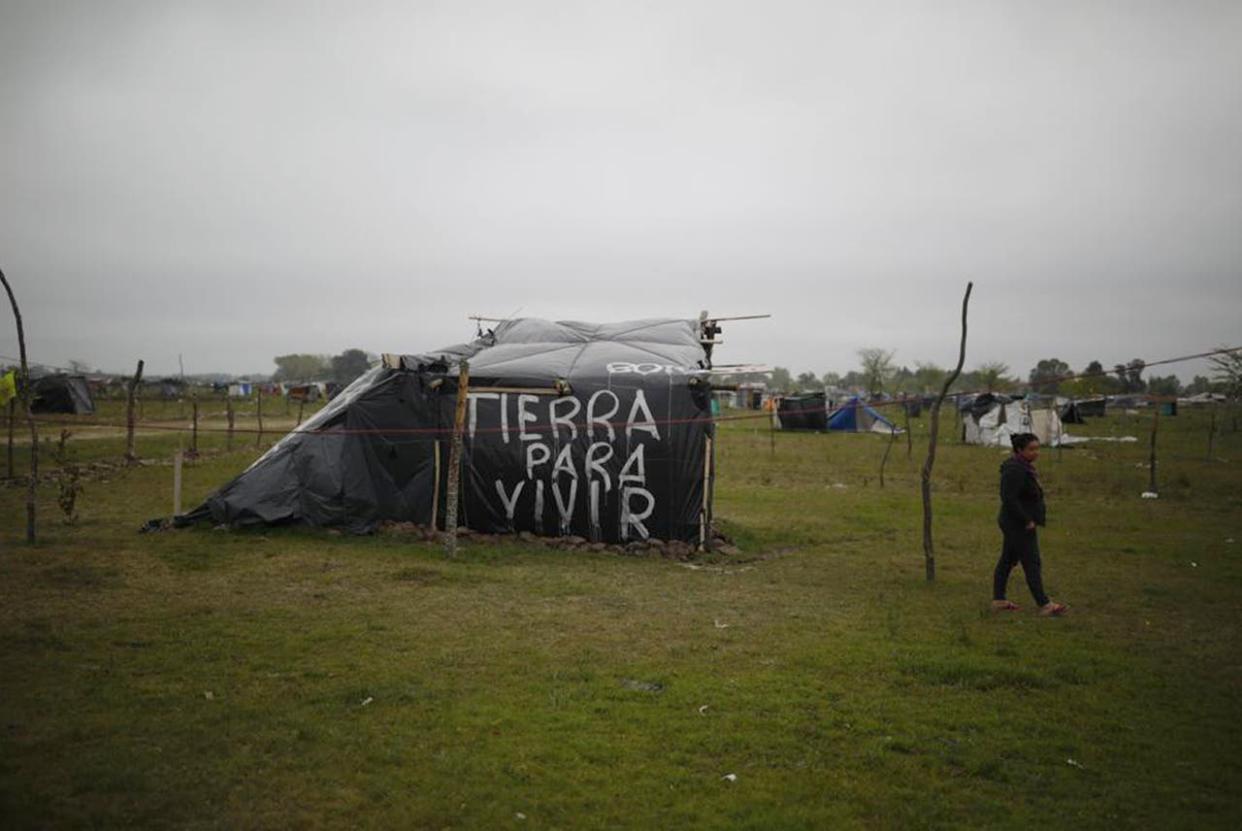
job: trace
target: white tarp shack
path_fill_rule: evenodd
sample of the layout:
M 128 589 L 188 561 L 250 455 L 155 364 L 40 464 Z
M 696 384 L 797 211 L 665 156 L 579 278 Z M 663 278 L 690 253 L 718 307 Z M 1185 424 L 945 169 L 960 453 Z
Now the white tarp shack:
M 1011 436 L 1020 433 L 1034 433 L 1046 447 L 1074 442 L 1066 433 L 1055 407 L 1036 408 L 1026 401 L 988 394 L 978 396 L 962 409 L 963 437 L 965 443 L 1010 448 Z
M 234 382 L 229 385 L 228 390 L 229 397 L 234 398 L 247 398 L 251 396 L 253 390 L 251 382 Z

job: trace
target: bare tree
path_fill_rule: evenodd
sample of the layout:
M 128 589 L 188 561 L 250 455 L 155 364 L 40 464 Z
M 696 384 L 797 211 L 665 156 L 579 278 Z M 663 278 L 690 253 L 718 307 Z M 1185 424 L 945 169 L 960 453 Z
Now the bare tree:
M 932 529 L 931 486 L 931 475 L 934 464 L 938 437 L 940 409 L 949 389 L 959 376 L 965 359 L 967 335 L 967 320 L 968 304 L 973 287 L 973 282 L 968 282 L 962 305 L 962 326 L 959 358 L 956 367 L 946 379 L 938 396 L 931 406 L 929 443 L 928 454 L 922 470 L 921 483 L 923 511 L 923 545 L 925 558 L 926 580 L 931 583 L 935 578 L 935 564 Z
M 896 352 L 877 348 L 864 348 L 857 351 L 866 385 L 870 397 L 874 398 L 881 392 L 893 373 L 893 359 Z
M 31 408 L 31 388 L 21 313 L 10 285 L 2 270 L 0 270 L 0 280 L 8 296 L 14 314 L 19 346 L 20 367 L 19 382 L 19 392 L 31 435 L 30 472 L 27 493 L 27 542 L 33 545 L 36 541 L 36 507 L 38 468 L 38 440 L 37 427 Z

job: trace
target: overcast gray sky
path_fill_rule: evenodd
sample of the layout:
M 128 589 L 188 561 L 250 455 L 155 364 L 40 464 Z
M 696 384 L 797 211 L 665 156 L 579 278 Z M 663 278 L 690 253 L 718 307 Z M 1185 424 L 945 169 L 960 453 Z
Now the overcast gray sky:
M 59 364 L 75 357 L 117 371 L 145 357 L 152 373 L 211 371 L 272 371 L 271 356 L 292 351 L 422 351 L 469 337 L 468 313 L 596 320 L 772 312 L 773 320 L 728 325 L 717 360 L 763 362 L 819 372 L 852 369 L 860 346 L 895 348 L 899 363 L 955 360 L 959 299 L 967 279 L 976 283 L 967 366 L 1002 359 L 1023 376 L 1039 357 L 1069 361 L 1155 359 L 1242 340 L 1242 2 L 653 2 L 416 2 L 382 3 L 0 2 L 0 262 L 20 295 L 33 359 Z M 7 310 L 0 328 L 0 356 L 17 354 Z

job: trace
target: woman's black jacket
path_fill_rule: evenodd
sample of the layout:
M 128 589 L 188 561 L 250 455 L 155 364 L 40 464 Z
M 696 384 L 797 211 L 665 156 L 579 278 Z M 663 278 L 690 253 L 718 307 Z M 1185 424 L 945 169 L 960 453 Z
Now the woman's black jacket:
M 1001 505 L 998 521 L 1004 531 L 1024 531 L 1028 522 L 1033 521 L 1040 526 L 1046 525 L 1046 509 L 1042 489 L 1035 475 L 1020 461 L 1012 455 L 1000 465 L 1000 489 Z

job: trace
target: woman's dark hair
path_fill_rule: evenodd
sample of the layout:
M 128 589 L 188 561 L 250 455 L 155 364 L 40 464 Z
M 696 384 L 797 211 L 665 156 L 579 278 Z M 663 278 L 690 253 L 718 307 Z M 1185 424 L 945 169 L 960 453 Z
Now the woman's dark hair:
M 1020 433 L 1011 435 L 1011 443 L 1015 452 L 1020 452 L 1033 442 L 1038 442 L 1038 437 L 1032 433 Z

